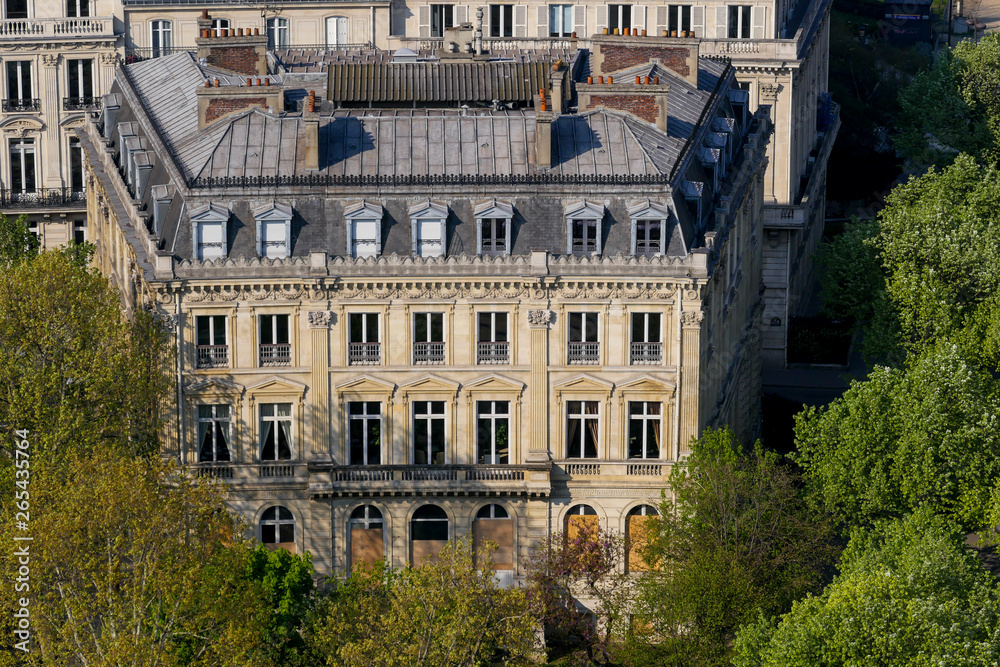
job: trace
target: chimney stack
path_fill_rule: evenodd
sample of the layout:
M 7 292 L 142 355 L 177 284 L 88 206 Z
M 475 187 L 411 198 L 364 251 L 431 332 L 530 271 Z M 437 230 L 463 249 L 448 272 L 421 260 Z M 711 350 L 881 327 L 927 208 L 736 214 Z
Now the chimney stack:
M 554 119 L 552 115 L 546 111 L 543 104 L 540 111 L 536 112 L 535 148 L 536 156 L 536 167 L 542 169 L 547 169 L 553 167 L 552 152 L 552 124 Z
M 315 96 L 315 90 L 310 90 L 303 115 L 304 133 L 303 140 L 304 166 L 305 170 L 319 170 L 319 116 L 316 111 Z

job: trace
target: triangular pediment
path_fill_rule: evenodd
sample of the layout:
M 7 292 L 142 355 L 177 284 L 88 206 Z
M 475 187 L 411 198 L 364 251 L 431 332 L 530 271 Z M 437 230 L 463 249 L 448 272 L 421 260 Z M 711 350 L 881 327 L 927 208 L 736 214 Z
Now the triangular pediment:
M 405 393 L 412 392 L 445 392 L 453 395 L 457 395 L 460 385 L 456 382 L 432 374 L 428 374 L 404 385 L 400 385 L 400 389 Z
M 628 208 L 628 214 L 631 219 L 642 219 L 646 218 L 659 219 L 665 219 L 669 217 L 669 207 L 665 204 L 646 199 L 632 204 Z
M 565 207 L 564 214 L 565 218 L 574 219 L 603 220 L 605 209 L 604 205 L 594 202 L 583 200 L 579 200 L 571 203 Z
M 423 200 L 410 207 L 408 211 L 409 218 L 412 220 L 442 220 L 448 218 L 448 206 L 443 202 L 431 200 Z
M 522 392 L 525 386 L 524 383 L 502 376 L 494 374 L 477 380 L 473 382 L 465 384 L 463 388 L 467 391 L 475 391 Z
M 244 385 L 236 383 L 219 378 L 212 377 L 198 380 L 189 384 L 184 387 L 184 394 L 223 393 L 242 393 L 245 389 Z
M 253 216 L 255 220 L 262 221 L 277 221 L 286 222 L 291 220 L 293 213 L 291 206 L 284 204 L 273 202 L 269 202 L 253 209 Z
M 264 380 L 246 388 L 250 393 L 283 393 L 304 394 L 308 385 L 292 380 L 277 376 L 272 376 Z
M 367 219 L 372 219 L 381 220 L 383 216 L 383 207 L 379 204 L 364 200 L 348 205 L 344 210 L 344 216 L 346 220 Z
M 197 206 L 190 209 L 189 217 L 192 222 L 228 222 L 230 215 L 230 209 L 226 207 L 216 204 L 208 204 Z
M 673 382 L 666 380 L 661 380 L 651 376 L 645 375 L 618 385 L 619 392 L 642 392 L 672 394 L 675 392 L 676 387 Z
M 513 206 L 508 202 L 496 199 L 492 199 L 479 204 L 474 207 L 474 215 L 477 219 L 486 218 L 513 218 Z
M 563 382 L 555 385 L 555 389 L 560 392 L 573 391 L 596 391 L 606 393 L 610 393 L 613 389 L 615 384 L 588 374 L 581 374 Z
M 390 393 L 394 391 L 396 387 L 395 383 L 387 382 L 368 375 L 362 375 L 336 386 L 336 391 L 341 392 L 376 393 Z

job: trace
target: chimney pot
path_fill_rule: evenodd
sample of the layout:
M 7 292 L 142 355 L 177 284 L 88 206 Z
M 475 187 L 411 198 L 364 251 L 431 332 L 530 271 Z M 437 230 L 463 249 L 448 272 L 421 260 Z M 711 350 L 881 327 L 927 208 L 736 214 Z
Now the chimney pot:
M 212 87 L 212 85 L 211 81 L 206 79 L 205 83 L 205 87 L 208 88 Z
M 600 84 L 604 84 L 604 77 L 602 76 L 598 76 L 598 83 Z
M 248 77 L 246 80 L 246 84 L 249 88 L 254 86 L 254 82 L 252 77 Z
M 588 84 L 593 84 L 593 76 L 588 76 L 587 81 Z
M 609 85 L 613 84 L 613 78 L 612 76 L 608 76 L 607 78 L 607 82 Z
M 638 36 L 638 29 L 633 28 L 632 31 L 632 36 Z
M 254 34 L 255 36 L 259 36 L 260 32 L 259 31 L 259 27 L 255 27 L 257 28 L 254 28 Z
M 578 32 L 574 31 L 572 33 L 572 39 L 577 39 L 577 33 Z
M 659 85 L 659 77 L 657 76 L 655 76 L 653 81 L 654 85 Z
M 644 84 L 649 86 L 650 80 L 649 76 L 645 76 L 644 79 Z
M 662 37 L 668 37 L 668 31 L 666 30 L 662 30 Z
M 637 75 L 635 78 L 635 82 L 637 85 L 641 84 L 641 76 Z
M 641 36 L 647 36 L 647 30 L 645 29 L 644 28 L 641 32 Z
M 219 78 L 215 78 L 214 81 L 214 85 L 215 87 L 219 87 L 220 86 L 220 82 Z
M 207 8 L 203 8 L 202 10 L 201 17 L 203 19 L 208 19 L 209 17 Z
M 268 77 L 264 79 L 264 84 L 265 86 L 269 86 L 270 85 L 270 81 L 269 77 Z

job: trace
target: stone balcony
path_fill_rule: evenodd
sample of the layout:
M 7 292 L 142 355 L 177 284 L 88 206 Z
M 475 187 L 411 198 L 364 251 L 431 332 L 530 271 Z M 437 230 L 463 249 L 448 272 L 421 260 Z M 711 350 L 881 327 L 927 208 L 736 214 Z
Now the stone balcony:
M 70 40 L 104 39 L 115 38 L 113 17 L 67 17 L 59 18 L 0 19 L 0 43 L 7 42 L 59 41 Z
M 520 465 L 452 465 L 430 466 L 405 465 L 365 466 L 346 466 L 324 463 L 310 463 L 309 468 L 309 493 L 314 498 L 330 498 L 348 496 L 452 496 L 509 495 L 542 498 L 550 496 L 550 466 L 546 464 Z
M 257 486 L 285 485 L 292 484 L 303 486 L 308 482 L 309 474 L 306 464 L 287 461 L 275 461 L 251 464 L 235 462 L 206 463 L 192 464 L 187 467 L 189 474 L 199 478 L 212 478 L 234 484 Z
M 552 474 L 553 479 L 564 482 L 569 481 L 595 481 L 599 478 L 627 478 L 632 482 L 648 481 L 660 486 L 669 475 L 672 463 L 660 460 L 602 461 L 574 459 L 554 462 Z

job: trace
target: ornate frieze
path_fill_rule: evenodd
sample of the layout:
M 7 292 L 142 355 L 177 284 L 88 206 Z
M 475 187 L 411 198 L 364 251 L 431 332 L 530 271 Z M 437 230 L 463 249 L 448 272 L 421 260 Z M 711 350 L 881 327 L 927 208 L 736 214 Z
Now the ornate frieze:
M 547 310 L 529 310 L 527 313 L 527 320 L 530 327 L 547 327 L 554 321 L 554 311 L 545 309 Z

